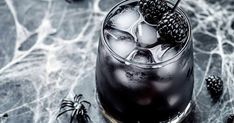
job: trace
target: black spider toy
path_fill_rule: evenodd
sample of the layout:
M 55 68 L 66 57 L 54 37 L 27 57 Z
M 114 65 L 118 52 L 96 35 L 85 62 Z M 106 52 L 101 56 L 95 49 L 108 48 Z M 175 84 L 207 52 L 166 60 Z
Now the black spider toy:
M 60 109 L 60 113 L 58 114 L 57 118 L 64 114 L 65 113 L 69 111 L 72 111 L 71 120 L 70 118 L 70 123 L 72 123 L 74 119 L 76 119 L 78 123 L 86 123 L 90 121 L 90 118 L 87 113 L 87 110 L 84 104 L 88 104 L 89 108 L 91 105 L 91 103 L 85 100 L 81 100 L 81 99 L 83 96 L 81 93 L 80 95 L 76 95 L 74 98 L 74 101 L 67 100 L 63 99 L 61 105 Z

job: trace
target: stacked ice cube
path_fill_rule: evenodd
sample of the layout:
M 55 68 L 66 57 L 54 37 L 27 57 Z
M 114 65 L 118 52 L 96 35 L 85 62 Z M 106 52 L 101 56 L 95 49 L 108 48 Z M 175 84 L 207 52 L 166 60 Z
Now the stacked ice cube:
M 149 23 L 145 22 L 137 7 L 124 6 L 119 9 L 120 12 L 115 15 L 112 16 L 108 21 L 105 28 L 104 29 L 104 35 L 107 42 L 110 48 L 117 54 L 123 58 L 132 62 L 139 63 L 149 64 L 153 64 L 163 62 L 168 60 L 174 57 L 181 49 L 182 48 L 181 44 L 176 45 L 164 44 L 166 43 L 159 40 L 160 36 L 157 31 L 157 29 L 155 25 L 147 24 Z

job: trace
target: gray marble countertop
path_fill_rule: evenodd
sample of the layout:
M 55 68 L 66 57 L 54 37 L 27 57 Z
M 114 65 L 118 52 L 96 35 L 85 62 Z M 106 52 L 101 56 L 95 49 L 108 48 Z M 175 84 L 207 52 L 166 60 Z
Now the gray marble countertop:
M 89 112 L 93 123 L 105 123 L 99 112 L 95 99 L 95 62 L 97 54 L 97 48 L 101 23 L 108 10 L 121 0 L 80 0 L 76 3 L 70 4 L 62 0 L 0 0 L 0 123 L 47 123 L 64 122 L 56 120 L 60 103 L 63 98 L 71 98 L 76 94 L 83 93 L 86 100 L 91 102 L 92 106 Z M 228 115 L 234 113 L 234 20 L 234 0 L 182 0 L 181 7 L 185 9 L 191 20 L 193 29 L 195 66 L 195 78 L 194 101 L 196 105 L 193 121 L 199 123 L 223 123 Z M 213 104 L 206 90 L 204 78 L 212 74 L 222 76 L 224 83 L 224 93 L 221 98 L 220 102 Z M 3 117 L 5 113 L 9 117 Z

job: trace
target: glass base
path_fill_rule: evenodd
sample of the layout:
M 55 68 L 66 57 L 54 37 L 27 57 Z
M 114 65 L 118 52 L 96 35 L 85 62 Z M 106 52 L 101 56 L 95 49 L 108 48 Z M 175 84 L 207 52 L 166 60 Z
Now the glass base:
M 192 100 L 187 106 L 183 112 L 178 114 L 177 116 L 166 121 L 162 121 L 158 123 L 180 123 L 189 115 L 192 110 L 193 105 Z M 99 106 L 101 112 L 106 119 L 109 123 L 122 123 L 124 122 L 118 121 L 118 120 L 114 118 L 106 112 L 99 101 L 98 97 L 97 95 L 97 99 L 96 99 Z M 135 122 L 138 123 L 142 123 L 139 121 Z

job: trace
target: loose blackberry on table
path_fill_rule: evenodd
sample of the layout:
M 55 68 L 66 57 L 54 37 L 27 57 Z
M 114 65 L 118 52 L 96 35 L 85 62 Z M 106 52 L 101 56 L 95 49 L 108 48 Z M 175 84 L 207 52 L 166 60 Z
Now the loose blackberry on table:
M 217 101 L 220 97 L 222 95 L 223 89 L 223 82 L 220 77 L 213 75 L 209 76 L 207 79 L 206 77 L 206 81 L 207 89 L 211 96 L 214 101 Z
M 228 116 L 226 123 L 234 123 L 234 114 L 232 114 Z

